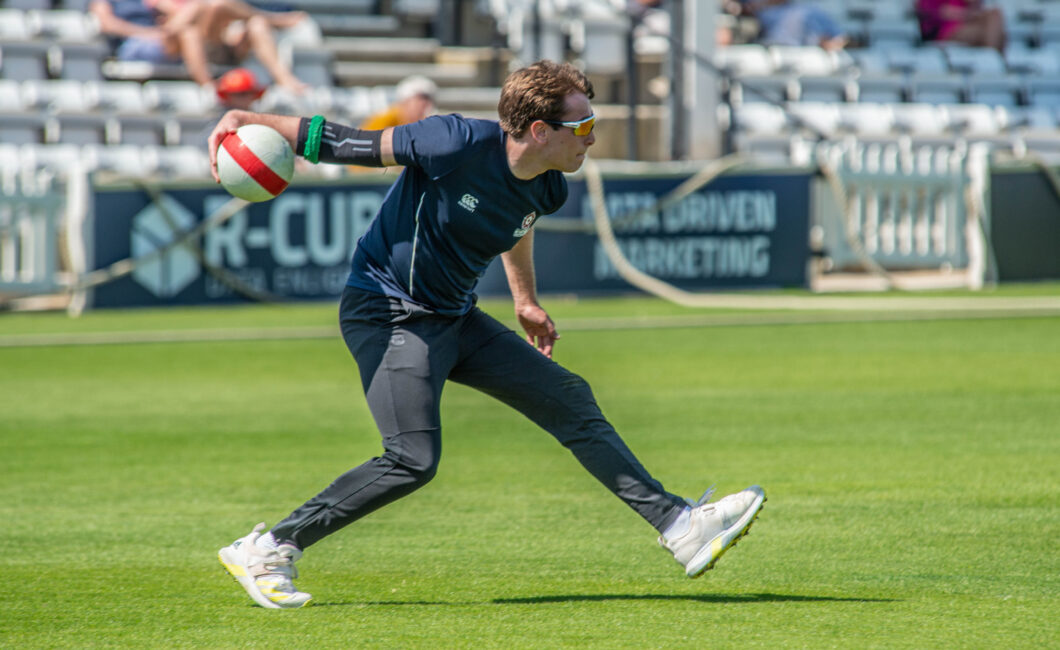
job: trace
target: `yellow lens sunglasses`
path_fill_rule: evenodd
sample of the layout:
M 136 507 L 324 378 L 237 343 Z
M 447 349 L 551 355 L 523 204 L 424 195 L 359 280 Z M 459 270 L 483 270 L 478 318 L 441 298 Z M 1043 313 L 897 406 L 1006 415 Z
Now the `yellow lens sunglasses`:
M 555 127 L 559 126 L 572 128 L 576 136 L 587 136 L 593 131 L 595 120 L 595 113 L 583 119 L 576 121 L 563 121 L 543 120 L 545 123 Z

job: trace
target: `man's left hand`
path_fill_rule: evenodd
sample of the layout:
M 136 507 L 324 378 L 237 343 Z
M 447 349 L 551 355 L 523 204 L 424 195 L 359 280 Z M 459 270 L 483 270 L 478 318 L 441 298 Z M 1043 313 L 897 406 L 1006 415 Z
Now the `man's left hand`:
M 537 304 L 529 304 L 517 308 L 516 315 L 522 327 L 527 334 L 526 338 L 529 343 L 537 348 L 542 354 L 551 359 L 554 344 L 560 337 L 553 322 L 544 309 Z

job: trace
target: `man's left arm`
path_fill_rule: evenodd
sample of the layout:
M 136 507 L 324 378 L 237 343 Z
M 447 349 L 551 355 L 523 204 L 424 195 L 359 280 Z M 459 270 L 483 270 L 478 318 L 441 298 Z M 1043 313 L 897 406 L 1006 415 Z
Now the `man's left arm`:
M 552 321 L 546 312 L 537 302 L 535 273 L 533 262 L 533 230 L 531 230 L 510 250 L 501 255 L 508 282 L 513 298 L 516 316 L 527 335 L 527 341 L 547 357 L 551 358 L 554 344 L 560 337 Z

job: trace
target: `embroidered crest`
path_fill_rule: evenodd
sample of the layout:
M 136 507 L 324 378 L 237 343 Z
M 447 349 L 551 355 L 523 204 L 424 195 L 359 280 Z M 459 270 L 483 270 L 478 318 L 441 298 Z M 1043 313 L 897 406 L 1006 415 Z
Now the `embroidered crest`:
M 479 199 L 470 194 L 464 194 L 461 198 L 458 204 L 463 208 L 470 212 L 474 212 L 477 207 Z
M 524 236 L 532 226 L 536 220 L 537 216 L 536 211 L 534 211 L 525 216 L 520 227 L 513 232 L 513 236 L 518 237 Z

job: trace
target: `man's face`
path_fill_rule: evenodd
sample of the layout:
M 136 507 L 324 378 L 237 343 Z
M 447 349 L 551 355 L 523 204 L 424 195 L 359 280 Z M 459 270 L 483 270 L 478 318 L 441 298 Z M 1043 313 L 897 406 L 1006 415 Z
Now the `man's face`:
M 595 133 L 591 132 L 584 136 L 577 136 L 572 128 L 563 126 L 553 128 L 549 126 L 551 131 L 548 144 L 548 156 L 553 168 L 563 172 L 573 172 L 578 170 L 584 161 L 588 148 L 595 143 Z M 579 121 L 592 115 L 593 111 L 587 96 L 582 93 L 575 93 L 568 96 L 565 102 L 566 108 L 560 121 L 569 122 Z
M 403 102 L 402 107 L 404 118 L 407 123 L 415 122 L 423 119 L 433 114 L 435 110 L 434 98 L 421 94 L 408 98 Z

